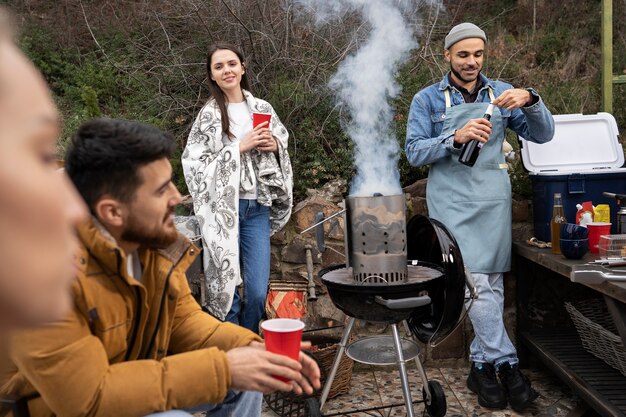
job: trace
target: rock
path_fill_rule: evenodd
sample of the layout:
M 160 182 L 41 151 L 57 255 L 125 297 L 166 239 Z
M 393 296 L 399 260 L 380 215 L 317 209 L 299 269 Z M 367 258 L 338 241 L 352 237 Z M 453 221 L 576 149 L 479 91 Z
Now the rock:
M 415 215 L 419 214 L 428 216 L 428 210 L 426 202 L 426 194 L 427 178 L 419 180 L 408 186 L 403 189 L 408 196 L 407 209 L 407 218 L 409 219 Z
M 288 240 L 288 236 L 286 231 L 287 227 L 284 228 L 277 232 L 272 236 L 271 237 L 271 243 L 275 245 L 282 245 L 286 244 Z
M 280 254 L 279 256 L 280 251 L 274 248 L 273 247 L 270 253 L 270 271 L 271 275 L 280 275 L 281 271 L 281 263 Z
M 344 245 L 332 244 L 326 244 L 326 250 L 322 254 L 322 266 L 327 267 L 332 265 L 345 264 L 346 262 L 345 255 L 345 249 Z M 335 250 L 328 249 L 330 248 Z
M 283 280 L 290 281 L 300 281 L 304 283 L 308 283 L 308 278 L 306 272 L 294 271 L 285 271 L 281 276 L 282 281 Z
M 333 203 L 338 203 L 343 201 L 345 193 L 347 192 L 347 183 L 345 179 L 336 179 L 326 183 L 319 189 L 307 189 L 307 197 L 319 197 Z
M 313 196 L 299 203 L 294 210 L 292 216 L 292 220 L 296 227 L 296 231 L 300 232 L 310 227 L 316 223 L 315 219 L 318 212 L 322 212 L 326 218 L 327 218 L 343 209 L 330 201 L 318 196 Z M 344 229 L 342 216 L 340 215 L 335 218 L 323 223 L 325 235 L 334 239 L 343 240 Z M 303 236 L 315 237 L 315 229 L 312 229 Z
M 411 204 L 412 208 L 411 213 L 411 217 L 418 214 L 426 216 L 428 216 L 428 209 L 427 205 L 426 198 L 422 197 L 413 197 L 411 200 Z
M 306 250 L 308 246 L 311 250 L 312 258 L 314 264 L 318 264 L 321 263 L 321 256 L 315 244 L 298 236 L 297 236 L 288 244 L 282 249 L 281 256 L 282 261 L 290 263 L 306 264 Z
M 404 192 L 409 194 L 413 197 L 420 197 L 425 198 L 426 194 L 427 178 L 419 180 L 408 186 L 404 187 Z
M 308 301 L 308 317 L 322 317 L 336 320 L 340 322 L 344 322 L 345 316 L 337 307 L 336 308 L 328 296 L 320 297 L 321 294 L 326 294 L 326 291 L 323 290 L 316 287 L 316 295 L 318 296 L 317 300 Z M 306 335 L 303 335 L 303 339 L 306 339 Z
M 529 200 L 518 197 L 514 195 L 512 201 L 512 222 L 524 222 L 529 220 L 530 216 L 530 204 Z

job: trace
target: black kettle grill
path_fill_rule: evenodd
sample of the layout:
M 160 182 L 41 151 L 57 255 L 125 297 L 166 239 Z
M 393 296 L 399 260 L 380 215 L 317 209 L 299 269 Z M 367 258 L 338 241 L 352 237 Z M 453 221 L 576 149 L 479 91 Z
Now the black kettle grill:
M 319 272 L 334 305 L 350 317 L 343 334 L 335 361 L 324 386 L 320 400 L 320 408 L 323 408 L 339 362 L 344 353 L 356 361 L 376 365 L 398 364 L 407 414 L 414 416 L 405 363 L 414 358 L 423 383 L 423 401 L 429 414 L 433 417 L 445 416 L 447 406 L 444 392 L 439 382 L 427 379 L 419 355 L 419 348 L 413 340 L 400 337 L 397 324 L 402 323 L 411 338 L 434 346 L 451 333 L 461 321 L 464 306 L 466 285 L 470 288 L 471 297 L 476 298 L 470 275 L 466 273 L 459 247 L 453 236 L 442 223 L 424 216 L 416 215 L 406 222 L 405 195 L 382 196 L 376 195 L 371 197 L 348 197 L 345 201 L 344 217 L 345 231 L 346 264 L 333 266 Z M 379 336 L 364 338 L 346 346 L 356 319 L 389 324 L 392 330 L 392 336 Z M 318 222 L 305 232 L 331 218 L 320 221 L 318 216 Z M 322 228 L 318 226 L 318 245 L 320 232 Z

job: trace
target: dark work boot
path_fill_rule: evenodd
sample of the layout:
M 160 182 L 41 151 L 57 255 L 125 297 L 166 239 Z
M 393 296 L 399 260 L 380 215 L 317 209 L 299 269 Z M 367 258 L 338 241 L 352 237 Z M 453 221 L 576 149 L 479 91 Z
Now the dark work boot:
M 519 412 L 526 408 L 538 397 L 538 393 L 531 387 L 531 384 L 527 377 L 521 373 L 517 364 L 512 365 L 506 362 L 498 367 L 497 373 L 504 387 L 508 401 L 512 409 Z
M 505 393 L 496 376 L 495 369 L 492 364 L 486 363 L 473 362 L 471 368 L 467 381 L 467 387 L 474 393 L 478 395 L 478 401 L 481 406 L 493 409 L 502 409 L 506 407 L 507 403 Z

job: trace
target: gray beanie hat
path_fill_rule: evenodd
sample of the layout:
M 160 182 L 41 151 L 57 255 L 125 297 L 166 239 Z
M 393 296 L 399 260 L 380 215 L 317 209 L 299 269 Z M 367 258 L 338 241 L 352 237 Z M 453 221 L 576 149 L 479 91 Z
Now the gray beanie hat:
M 479 38 L 486 42 L 486 36 L 484 31 L 477 26 L 471 23 L 466 22 L 457 25 L 452 28 L 445 38 L 445 49 L 449 49 L 452 45 L 462 40 L 469 38 Z

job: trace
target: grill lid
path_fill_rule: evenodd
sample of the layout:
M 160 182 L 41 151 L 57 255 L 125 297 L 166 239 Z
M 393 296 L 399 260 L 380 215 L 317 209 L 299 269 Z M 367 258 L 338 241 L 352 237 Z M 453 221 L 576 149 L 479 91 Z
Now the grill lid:
M 465 292 L 465 269 L 459 247 L 454 237 L 441 222 L 421 215 L 416 215 L 410 219 L 407 225 L 407 253 L 409 261 L 414 260 L 430 263 L 441 267 L 444 272 L 445 285 L 442 286 L 441 290 L 431 295 L 432 300 L 431 309 L 415 309 L 408 320 L 409 327 L 415 336 L 424 343 L 437 344 L 452 332 L 461 318 L 464 304 Z

